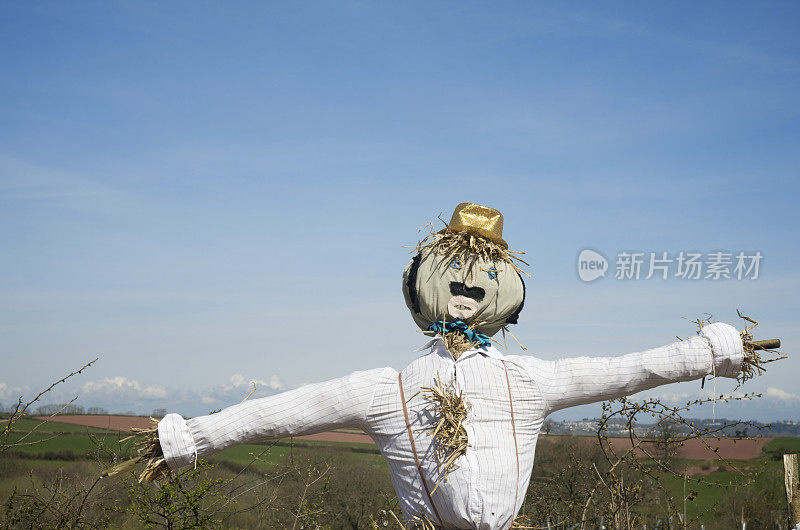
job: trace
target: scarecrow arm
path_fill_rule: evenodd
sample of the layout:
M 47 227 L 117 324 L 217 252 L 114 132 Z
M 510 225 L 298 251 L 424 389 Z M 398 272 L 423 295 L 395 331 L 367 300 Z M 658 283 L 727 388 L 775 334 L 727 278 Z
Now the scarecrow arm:
M 738 331 L 728 324 L 716 323 L 706 326 L 694 337 L 665 346 L 617 357 L 585 357 L 548 361 L 544 361 L 531 357 L 525 358 L 546 403 L 547 413 L 567 407 L 617 398 L 668 383 L 698 379 L 708 375 L 735 377 L 740 373 L 743 357 L 742 342 Z
M 168 414 L 158 425 L 158 436 L 165 459 L 170 468 L 175 470 L 193 463 L 199 458 L 237 444 L 296 435 L 311 434 L 345 426 L 366 428 L 366 415 L 375 388 L 386 368 L 357 372 L 342 378 L 316 384 L 312 384 L 276 395 L 244 402 L 213 414 L 186 420 L 177 414 Z

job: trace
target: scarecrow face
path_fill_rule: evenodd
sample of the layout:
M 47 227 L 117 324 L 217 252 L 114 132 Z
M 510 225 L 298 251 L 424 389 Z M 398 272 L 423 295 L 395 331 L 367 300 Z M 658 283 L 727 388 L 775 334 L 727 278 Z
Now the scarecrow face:
M 516 315 L 521 307 L 524 297 L 524 284 L 519 275 L 510 264 L 502 260 L 492 260 L 467 253 L 451 257 L 426 248 L 405 267 L 403 288 L 407 304 L 415 321 L 421 329 L 427 330 L 433 322 L 443 320 L 452 321 L 461 320 L 469 324 L 477 323 L 475 329 L 490 336 L 496 333 L 504 324 L 516 322 Z

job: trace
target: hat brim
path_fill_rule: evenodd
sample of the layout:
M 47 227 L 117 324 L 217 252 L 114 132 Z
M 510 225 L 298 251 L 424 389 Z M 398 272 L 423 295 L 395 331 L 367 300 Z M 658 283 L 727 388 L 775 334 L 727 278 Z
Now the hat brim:
M 457 233 L 458 232 L 468 232 L 474 235 L 480 236 L 493 242 L 499 245 L 506 250 L 508 249 L 508 245 L 506 241 L 492 232 L 482 228 L 477 227 L 461 226 L 463 227 L 452 228 L 448 227 L 437 232 L 441 234 L 449 232 Z

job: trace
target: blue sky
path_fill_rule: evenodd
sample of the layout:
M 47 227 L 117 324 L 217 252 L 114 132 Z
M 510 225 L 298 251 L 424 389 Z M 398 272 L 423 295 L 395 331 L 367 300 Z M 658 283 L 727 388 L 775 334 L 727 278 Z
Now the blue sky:
M 798 233 L 800 10 L 795 3 L 671 5 L 506 2 L 362 3 L 26 3 L 0 2 L 0 360 L 0 403 L 27 394 L 98 355 L 98 364 L 55 395 L 120 410 L 164 408 L 194 415 L 241 400 L 251 379 L 262 394 L 377 366 L 405 367 L 420 341 L 400 294 L 400 275 L 421 227 L 465 200 L 497 207 L 506 215 L 506 238 L 514 249 L 524 250 L 533 266 L 526 307 L 515 333 L 534 356 L 613 355 L 653 347 L 693 332 L 687 318 L 709 313 L 728 321 L 739 307 L 762 321 L 760 337 L 782 337 L 787 352 L 799 351 L 800 295 Z M 757 281 L 578 281 L 576 254 L 588 246 L 612 258 L 620 251 L 760 251 L 764 258 Z M 791 358 L 741 389 L 769 394 L 733 414 L 800 420 L 800 358 Z M 698 393 L 698 383 L 683 383 L 658 390 L 677 399 Z M 562 417 L 592 416 L 592 407 L 563 412 Z

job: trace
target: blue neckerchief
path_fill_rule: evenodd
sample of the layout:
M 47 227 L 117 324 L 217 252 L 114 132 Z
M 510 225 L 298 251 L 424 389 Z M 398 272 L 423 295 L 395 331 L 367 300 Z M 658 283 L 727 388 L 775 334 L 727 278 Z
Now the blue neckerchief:
M 470 329 L 466 323 L 460 320 L 456 320 L 455 322 L 445 322 L 444 325 L 444 333 L 442 329 L 444 322 L 440 321 L 435 322 L 429 326 L 428 331 L 436 332 L 441 335 L 454 331 L 459 331 L 463 333 L 471 343 L 477 343 L 482 347 L 491 346 L 491 339 L 487 336 Z

